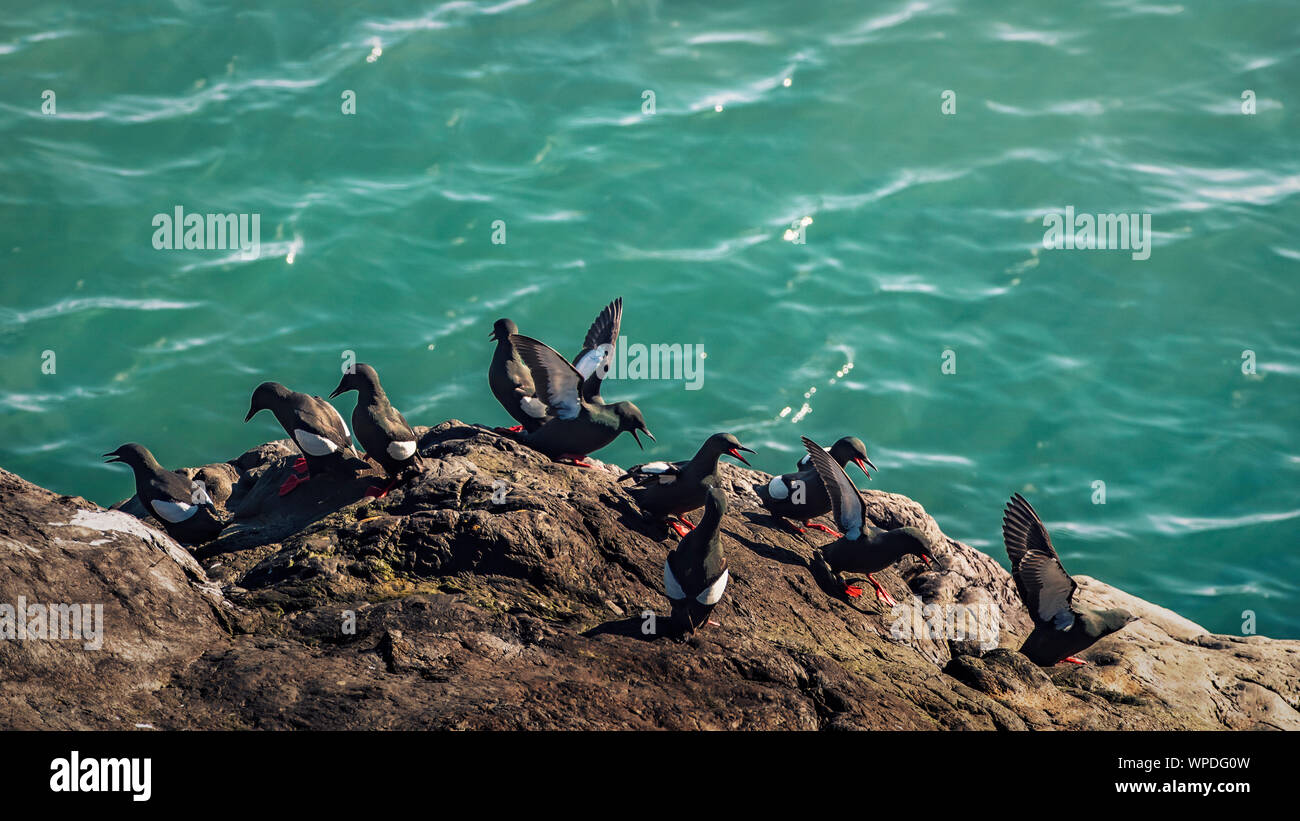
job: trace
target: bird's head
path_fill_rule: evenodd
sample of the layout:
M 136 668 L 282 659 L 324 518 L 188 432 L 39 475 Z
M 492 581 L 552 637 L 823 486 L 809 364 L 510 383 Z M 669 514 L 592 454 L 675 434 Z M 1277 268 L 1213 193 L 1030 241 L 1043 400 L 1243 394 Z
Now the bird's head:
M 871 478 L 871 470 L 879 471 L 868 456 L 865 444 L 858 437 L 846 436 L 834 443 L 830 449 L 831 456 L 842 468 L 851 462 L 857 465 L 870 480 Z
M 703 482 L 706 491 L 705 504 L 705 515 L 719 518 L 727 512 L 727 499 L 724 491 L 711 478 Z
M 911 527 L 904 527 L 895 532 L 902 532 L 902 537 L 908 540 L 906 553 L 914 556 L 921 560 L 928 568 L 941 570 L 945 569 L 934 553 L 930 539 L 919 529 Z
M 638 407 L 631 402 L 623 401 L 610 406 L 619 419 L 619 432 L 631 432 L 640 447 L 644 450 L 644 446 L 637 433 L 644 433 L 652 441 L 657 441 L 647 427 L 642 414 Z
M 1139 620 L 1139 617 L 1135 616 L 1123 609 L 1116 608 L 1098 612 L 1103 630 L 1102 635 L 1107 635 L 1118 631 L 1132 622 Z
M 363 363 L 356 363 L 349 371 L 344 372 L 338 386 L 328 397 L 334 398 L 343 393 L 354 390 L 359 392 L 363 395 L 373 395 L 381 390 L 377 373 L 370 365 Z
M 249 411 L 245 418 L 245 422 L 249 421 L 259 411 L 276 407 L 279 403 L 289 395 L 288 389 L 276 382 L 264 382 L 258 386 L 252 394 Z
M 711 436 L 706 442 L 705 447 L 711 453 L 730 455 L 748 466 L 748 462 L 739 452 L 755 453 L 755 451 L 742 445 L 736 437 L 729 433 L 718 433 Z
M 124 463 L 134 468 L 138 466 L 145 465 L 155 461 L 151 453 L 143 446 L 137 443 L 126 443 L 114 451 L 104 454 L 107 463 Z
M 515 322 L 507 318 L 500 318 L 494 324 L 494 328 L 488 339 L 500 342 L 508 341 L 510 335 L 518 333 L 518 328 Z

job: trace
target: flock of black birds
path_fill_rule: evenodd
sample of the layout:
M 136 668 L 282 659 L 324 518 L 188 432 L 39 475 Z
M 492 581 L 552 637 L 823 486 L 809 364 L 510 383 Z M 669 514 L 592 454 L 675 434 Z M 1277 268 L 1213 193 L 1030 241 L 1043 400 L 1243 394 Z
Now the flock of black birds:
M 540 341 L 520 334 L 513 320 L 498 319 L 489 338 L 497 342 L 487 377 L 492 392 L 517 425 L 495 429 L 562 463 L 591 468 L 585 458 L 628 431 L 642 448 L 639 432 L 654 440 L 639 409 L 631 402 L 607 403 L 601 395 L 602 382 L 612 365 L 622 317 L 621 297 L 604 308 L 590 327 L 580 351 L 571 361 Z M 873 575 L 910 555 L 941 569 L 924 532 L 910 526 L 884 530 L 868 520 L 863 497 L 844 469 L 852 461 L 871 480 L 872 463 L 861 440 L 850 435 L 825 448 L 802 436 L 805 453 L 793 471 L 754 487 L 762 503 L 774 518 L 802 532 L 814 527 L 837 538 L 817 552 L 812 569 L 850 598 L 863 594 L 850 577 L 866 577 L 882 604 L 897 605 Z M 720 458 L 726 454 L 748 465 L 742 453 L 755 453 L 728 432 L 711 435 L 690 460 L 638 464 L 617 479 L 633 481 L 628 493 L 643 512 L 672 528 L 681 539 L 664 561 L 664 586 L 675 622 L 687 633 L 711 623 L 710 614 L 723 596 L 730 575 L 719 530 L 728 504 L 716 477 Z M 1015 493 L 1004 511 L 1003 535 L 1016 586 L 1035 626 L 1020 651 L 1040 666 L 1066 661 L 1083 664 L 1075 655 L 1135 619 L 1123 610 L 1094 610 L 1074 603 L 1077 585 L 1063 567 L 1040 518 L 1026 500 Z M 323 398 L 293 391 L 276 382 L 264 382 L 254 390 L 245 423 L 262 410 L 270 410 L 302 455 L 278 492 L 283 496 L 309 480 L 315 471 L 333 472 L 358 455 L 343 417 Z M 389 479 L 386 487 L 371 487 L 366 495 L 380 497 L 423 465 L 414 430 L 388 400 L 375 369 L 360 362 L 346 371 L 330 398 L 355 390 L 359 397 L 350 420 L 358 442 Z M 175 539 L 199 544 L 216 537 L 225 525 L 202 484 L 165 470 L 145 447 L 131 442 L 106 455 L 109 461 L 126 463 L 134 470 L 138 500 Z M 838 531 L 811 520 L 831 512 Z M 697 526 L 684 517 L 704 508 Z

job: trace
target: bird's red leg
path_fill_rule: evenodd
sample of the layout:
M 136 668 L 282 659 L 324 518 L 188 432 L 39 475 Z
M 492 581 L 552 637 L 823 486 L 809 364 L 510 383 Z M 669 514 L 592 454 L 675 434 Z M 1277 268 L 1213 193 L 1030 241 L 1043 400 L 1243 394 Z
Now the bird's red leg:
M 304 475 L 308 474 L 308 465 L 305 457 L 298 457 L 293 465 L 293 469 L 296 473 Z
M 805 521 L 803 527 L 815 529 L 824 532 L 837 538 L 841 538 L 843 534 L 821 523 L 809 521 Z
M 878 600 L 891 607 L 897 606 L 897 602 L 893 598 L 874 577 L 872 574 L 868 574 L 867 578 L 874 587 Z
M 280 487 L 278 493 L 279 496 L 284 496 L 291 492 L 300 485 L 310 480 L 310 475 L 304 472 L 291 474 Z
M 1087 665 L 1087 662 L 1072 656 L 1070 656 L 1063 659 L 1062 661 L 1074 664 L 1081 665 Z
M 385 487 L 372 486 L 367 489 L 364 495 L 366 497 L 372 497 L 377 499 L 382 498 L 397 484 L 398 479 L 394 479 Z
M 694 526 L 689 520 L 682 516 L 678 516 L 677 519 L 681 522 L 686 525 L 689 530 L 693 530 Z

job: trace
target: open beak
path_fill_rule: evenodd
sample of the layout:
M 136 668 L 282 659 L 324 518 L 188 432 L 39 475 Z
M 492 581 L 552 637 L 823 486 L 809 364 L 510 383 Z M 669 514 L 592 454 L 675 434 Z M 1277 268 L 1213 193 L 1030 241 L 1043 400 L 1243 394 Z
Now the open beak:
M 498 340 L 497 334 L 495 328 L 489 335 L 488 339 L 492 341 Z
M 116 452 L 111 452 L 102 455 L 110 458 L 106 458 L 106 463 L 113 463 L 120 462 L 121 458 L 117 454 Z
M 737 448 L 733 448 L 728 451 L 728 454 L 737 459 L 748 466 L 752 466 L 740 453 L 742 450 L 749 453 L 756 453 L 751 449 L 742 446 L 738 446 Z
M 871 474 L 868 468 L 878 471 L 878 468 L 869 459 L 857 458 L 853 460 L 864 473 L 869 480 L 871 480 Z
M 344 387 L 341 383 L 332 393 L 330 393 L 328 398 L 332 399 L 336 397 L 344 391 Z
M 638 430 L 633 429 L 631 432 L 639 447 L 644 451 L 644 446 L 638 435 Z M 652 442 L 656 441 L 655 438 L 648 429 L 643 428 L 639 431 L 644 433 Z
M 939 562 L 937 558 L 933 558 L 929 556 L 921 556 L 928 569 L 945 570 L 947 569 Z

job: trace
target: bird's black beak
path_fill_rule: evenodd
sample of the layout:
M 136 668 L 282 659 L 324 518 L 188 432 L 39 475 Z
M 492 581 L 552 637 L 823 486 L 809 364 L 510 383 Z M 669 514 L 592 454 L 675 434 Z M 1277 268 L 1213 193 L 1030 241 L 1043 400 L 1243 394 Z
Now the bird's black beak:
M 942 571 L 947 569 L 939 562 L 938 559 L 931 556 L 922 555 L 921 557 L 928 568 Z
M 635 429 L 631 431 L 634 438 L 641 449 L 644 450 L 644 446 L 638 435 L 638 430 Z M 638 429 L 642 432 L 653 442 L 657 441 L 648 429 L 643 427 L 644 428 Z
M 729 450 L 728 454 L 737 459 L 748 466 L 752 466 L 740 453 L 739 451 L 744 451 L 750 453 L 757 453 L 753 450 L 743 446 L 738 446 Z
M 251 419 L 256 413 L 258 409 L 254 408 L 250 408 L 250 409 L 244 420 L 246 422 L 250 421 Z
M 498 340 L 497 331 L 494 329 L 489 335 L 488 339 L 492 341 Z
M 334 398 L 345 391 L 345 387 L 342 381 L 340 383 L 333 392 L 328 395 L 330 399 Z
M 102 455 L 107 458 L 105 463 L 114 463 L 122 461 L 119 455 L 118 455 L 116 451 L 104 454 Z

